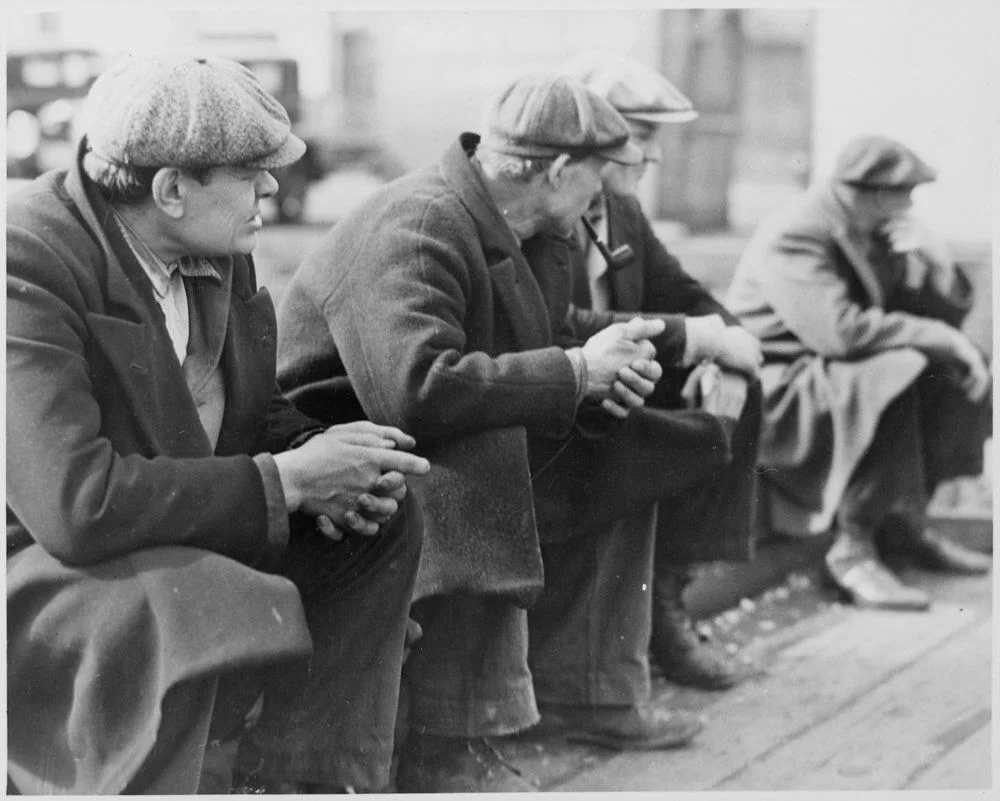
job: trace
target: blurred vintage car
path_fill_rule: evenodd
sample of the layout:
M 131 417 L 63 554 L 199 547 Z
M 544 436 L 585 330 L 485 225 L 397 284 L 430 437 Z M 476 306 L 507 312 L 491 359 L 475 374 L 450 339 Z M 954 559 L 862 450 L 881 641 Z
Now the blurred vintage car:
M 7 52 L 7 169 L 8 191 L 48 170 L 69 166 L 79 134 L 79 113 L 90 86 L 108 62 L 107 55 L 95 49 L 73 46 L 52 46 L 29 50 Z M 213 52 L 244 64 L 255 73 L 265 89 L 278 99 L 288 111 L 294 130 L 308 143 L 304 158 L 289 167 L 274 171 L 280 186 L 269 215 L 276 222 L 295 223 L 303 221 L 308 188 L 335 172 L 360 170 L 378 181 L 390 180 L 403 172 L 403 168 L 364 127 L 324 124 L 305 111 L 300 85 L 298 61 L 272 45 L 241 42 L 216 43 L 211 46 Z
M 7 112 L 6 135 L 7 179 L 13 184 L 34 178 L 47 170 L 68 165 L 72 160 L 77 135 L 78 113 L 90 86 L 104 67 L 104 59 L 98 51 L 84 47 L 55 47 L 28 51 L 9 50 L 7 54 Z

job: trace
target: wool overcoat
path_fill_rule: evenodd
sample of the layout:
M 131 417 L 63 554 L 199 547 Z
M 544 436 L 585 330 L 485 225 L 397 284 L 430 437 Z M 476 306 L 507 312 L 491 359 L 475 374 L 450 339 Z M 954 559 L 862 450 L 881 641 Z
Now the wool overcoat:
M 439 163 L 390 183 L 337 224 L 297 270 L 279 311 L 279 382 L 302 410 L 329 423 L 336 420 L 330 411 L 343 408 L 337 393 L 356 393 L 358 412 L 379 423 L 397 425 L 417 438 L 417 450 L 431 460 L 431 473 L 412 484 L 424 510 L 424 546 L 416 594 L 469 593 L 498 595 L 529 606 L 544 584 L 538 536 L 559 538 L 558 528 L 593 514 L 621 515 L 639 501 L 657 496 L 658 423 L 634 413 L 623 427 L 587 418 L 587 411 L 578 412 L 576 379 L 563 347 L 574 340 L 565 323 L 569 286 L 569 241 L 543 234 L 519 244 L 470 159 L 479 138 L 467 133 L 447 151 Z
M 955 364 L 953 331 L 971 308 L 972 286 L 959 267 L 951 294 L 943 297 L 929 280 L 911 286 L 905 279 L 915 260 L 930 258 L 920 252 L 896 255 L 880 237 L 861 234 L 853 228 L 848 210 L 828 185 L 817 187 L 762 225 L 752 237 L 737 267 L 725 303 L 745 327 L 761 339 L 766 357 L 762 373 L 764 412 L 759 461 L 766 474 L 772 527 L 791 534 L 818 533 L 827 530 L 855 468 L 866 452 L 887 407 L 932 364 L 945 371 Z
M 220 435 L 213 453 L 146 276 L 121 237 L 100 195 L 76 162 L 69 171 L 47 173 L 9 200 L 7 214 L 7 585 L 9 773 L 22 793 L 116 793 L 124 790 L 156 741 L 163 697 L 191 680 L 307 656 L 312 648 L 297 590 L 288 580 L 262 572 L 282 554 L 284 543 L 269 541 L 264 483 L 251 454 L 280 450 L 317 424 L 296 411 L 275 389 L 275 311 L 266 290 L 257 290 L 252 262 L 241 256 L 216 260 L 217 269 L 232 272 L 228 325 L 222 359 L 227 399 Z

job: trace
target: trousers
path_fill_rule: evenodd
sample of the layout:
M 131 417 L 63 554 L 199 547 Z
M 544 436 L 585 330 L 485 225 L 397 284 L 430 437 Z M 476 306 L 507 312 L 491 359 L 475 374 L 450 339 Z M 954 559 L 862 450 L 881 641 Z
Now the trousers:
M 299 588 L 315 650 L 309 662 L 272 671 L 264 677 L 264 707 L 259 721 L 242 738 L 236 764 L 237 773 L 260 777 L 268 783 L 305 782 L 377 791 L 388 784 L 408 612 L 422 543 L 419 508 L 408 495 L 402 512 L 390 529 L 377 537 L 348 535 L 337 544 L 317 534 L 311 521 L 304 530 L 293 531 L 281 572 Z
M 651 690 L 648 652 L 651 626 L 653 567 L 690 560 L 750 558 L 753 548 L 753 516 L 757 497 L 755 464 L 761 395 L 759 384 L 752 383 L 744 410 L 731 435 L 732 459 L 722 467 L 705 455 L 714 443 L 687 442 L 662 458 L 682 465 L 661 504 L 643 504 L 609 522 L 577 517 L 560 529 L 569 534 L 549 539 L 540 531 L 546 587 L 530 612 L 502 600 L 471 596 L 441 596 L 417 601 L 412 612 L 425 633 L 404 668 L 410 696 L 409 723 L 435 735 L 459 737 L 498 736 L 516 732 L 538 722 L 538 704 L 569 704 L 585 706 L 639 706 L 647 701 Z M 671 402 L 666 394 L 662 403 L 679 403 L 680 376 Z
M 992 432 L 992 393 L 977 403 L 970 401 L 947 374 L 929 369 L 924 371 L 912 386 L 898 396 L 883 412 L 870 445 L 850 477 L 836 514 L 836 524 L 843 529 L 873 538 L 889 515 L 902 517 L 919 529 L 923 526 L 929 501 L 938 485 L 944 481 L 961 476 L 976 476 L 983 472 L 983 445 Z

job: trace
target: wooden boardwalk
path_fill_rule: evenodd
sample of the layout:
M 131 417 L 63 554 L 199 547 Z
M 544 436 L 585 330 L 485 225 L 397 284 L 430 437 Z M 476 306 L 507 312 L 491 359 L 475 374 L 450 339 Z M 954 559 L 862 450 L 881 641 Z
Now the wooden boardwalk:
M 733 623 L 725 637 L 746 642 L 744 652 L 754 660 L 755 671 L 741 686 L 722 694 L 679 689 L 659 680 L 656 685 L 657 704 L 703 711 L 707 724 L 689 748 L 659 753 L 617 753 L 569 744 L 559 738 L 538 741 L 527 736 L 501 744 L 502 752 L 544 791 L 681 791 L 950 790 L 991 788 L 992 575 L 983 578 L 945 577 L 913 571 L 905 574 L 908 581 L 931 591 L 936 603 L 927 613 L 865 611 L 837 603 L 829 592 L 801 573 L 740 610 L 715 618 L 718 624 Z

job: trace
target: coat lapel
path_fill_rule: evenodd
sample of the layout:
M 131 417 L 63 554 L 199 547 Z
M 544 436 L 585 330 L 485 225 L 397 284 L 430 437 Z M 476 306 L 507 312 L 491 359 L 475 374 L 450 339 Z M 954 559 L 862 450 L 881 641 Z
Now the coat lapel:
M 466 134 L 446 152 L 441 164 L 442 175 L 457 194 L 475 222 L 496 296 L 511 320 L 513 336 L 519 349 L 532 349 L 548 345 L 551 341 L 551 327 L 543 293 L 529 264 L 516 238 L 492 200 L 478 173 L 469 161 L 470 148 L 474 149 L 479 140 L 476 135 Z
M 134 409 L 134 420 L 157 452 L 176 457 L 209 455 L 211 449 L 162 318 L 162 313 L 153 298 L 151 285 L 115 226 L 110 209 L 96 191 L 87 192 L 78 158 L 68 173 L 65 185 L 68 194 L 77 207 L 102 252 L 107 305 L 105 314 L 89 313 L 88 320 L 94 339 L 114 377 L 132 401 L 128 404 L 118 403 L 118 407 Z M 95 380 L 109 380 L 112 376 L 95 375 Z
M 217 455 L 228 455 L 249 450 L 257 438 L 259 423 L 265 417 L 275 383 L 276 347 L 276 317 L 273 303 L 266 287 L 257 291 L 250 283 L 250 262 L 238 256 L 234 261 L 233 272 L 232 299 L 222 363 L 225 377 L 227 401 L 216 449 Z M 261 387 L 267 387 L 267 392 L 261 392 Z
M 880 307 L 885 307 L 885 298 L 882 286 L 877 276 L 876 267 L 870 262 L 865 254 L 865 244 L 852 235 L 846 212 L 828 188 L 820 196 L 819 202 L 821 210 L 831 225 L 831 235 L 851 266 L 873 305 Z
M 639 311 L 643 309 L 644 291 L 643 283 L 644 267 L 642 260 L 645 254 L 632 244 L 642 240 L 630 224 L 621 199 L 614 196 L 607 196 L 608 245 L 611 252 L 625 243 L 636 248 L 635 259 L 630 265 L 609 272 L 612 295 L 612 308 L 621 311 Z

